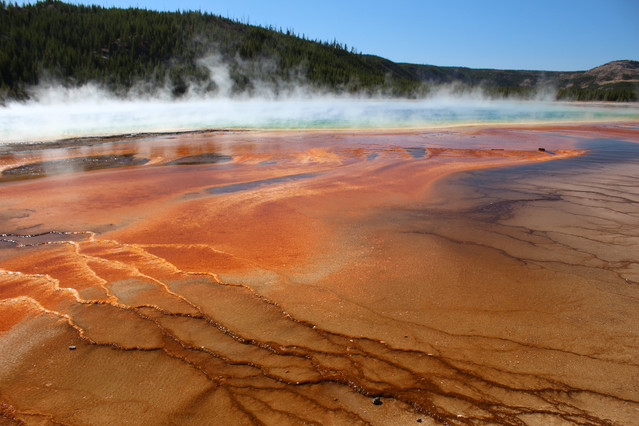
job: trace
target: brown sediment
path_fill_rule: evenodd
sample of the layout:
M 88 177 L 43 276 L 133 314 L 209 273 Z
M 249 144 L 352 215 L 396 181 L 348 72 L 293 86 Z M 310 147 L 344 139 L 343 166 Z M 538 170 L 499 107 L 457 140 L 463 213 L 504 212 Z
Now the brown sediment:
M 64 173 L 35 180 L 6 182 L 0 186 L 0 360 L 1 419 L 48 423 L 120 423 L 123 417 L 141 424 L 265 423 L 374 424 L 440 423 L 459 424 L 633 423 L 639 406 L 638 265 L 632 249 L 639 240 L 635 163 L 611 162 L 603 167 L 579 141 L 606 137 L 639 142 L 639 131 L 610 125 L 533 128 L 474 128 L 431 131 L 321 132 L 231 132 L 166 135 L 65 150 L 55 147 L 0 158 L 5 169 L 56 159 L 119 155 L 150 159 L 147 163 L 114 169 Z M 562 173 L 550 168 L 485 174 L 496 167 L 537 164 L 569 164 Z

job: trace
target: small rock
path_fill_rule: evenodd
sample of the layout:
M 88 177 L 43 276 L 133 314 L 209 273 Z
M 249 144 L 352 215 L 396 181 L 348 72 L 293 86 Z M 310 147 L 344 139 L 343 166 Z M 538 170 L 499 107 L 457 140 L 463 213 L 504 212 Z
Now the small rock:
M 417 421 L 418 423 L 422 423 L 422 419 L 420 418 L 418 418 Z
M 541 147 L 537 149 L 539 150 L 537 151 L 544 152 L 546 151 L 545 148 Z
M 374 397 L 372 401 L 374 405 L 382 405 L 381 397 L 377 396 L 378 397 Z
M 74 345 L 72 345 L 67 348 L 70 350 L 76 350 L 76 346 Z

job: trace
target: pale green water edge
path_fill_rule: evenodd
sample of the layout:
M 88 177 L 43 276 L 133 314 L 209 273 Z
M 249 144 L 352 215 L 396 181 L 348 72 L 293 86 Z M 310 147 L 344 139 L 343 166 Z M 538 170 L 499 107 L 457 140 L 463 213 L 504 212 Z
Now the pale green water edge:
M 561 102 L 511 101 L 490 101 L 478 99 L 443 98 L 415 101 L 334 98 L 271 100 L 260 99 L 242 100 L 220 99 L 175 101 L 94 99 L 88 97 L 72 100 L 59 100 L 40 103 L 15 103 L 0 108 L 0 143 L 47 141 L 72 137 L 101 136 L 117 134 L 178 131 L 206 129 L 322 129 L 431 128 L 479 124 L 517 124 L 618 121 L 639 121 L 639 104 L 566 103 Z

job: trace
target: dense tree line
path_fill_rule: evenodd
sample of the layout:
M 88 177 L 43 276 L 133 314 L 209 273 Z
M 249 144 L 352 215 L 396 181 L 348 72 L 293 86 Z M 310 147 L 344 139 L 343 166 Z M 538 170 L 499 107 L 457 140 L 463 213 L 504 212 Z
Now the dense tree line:
M 31 87 L 47 82 L 75 86 L 93 82 L 104 86 L 115 93 L 126 94 L 133 88 L 150 92 L 168 89 L 177 97 L 190 91 L 244 93 L 252 94 L 265 87 L 276 94 L 302 84 L 313 89 L 338 93 L 362 93 L 412 97 L 424 95 L 433 84 L 456 83 L 466 88 L 481 87 L 491 96 L 531 97 L 540 85 L 559 82 L 559 74 L 534 71 L 504 71 L 406 64 L 398 64 L 380 57 L 362 54 L 337 41 L 308 40 L 289 29 L 263 28 L 198 11 L 178 12 L 160 12 L 138 9 L 124 9 L 69 5 L 55 0 L 47 0 L 33 5 L 20 6 L 0 1 L 0 99 L 26 99 Z M 572 87 L 559 92 L 559 98 L 586 100 L 636 100 L 636 87 L 617 87 L 599 92 L 593 89 L 583 90 Z M 220 79 L 212 74 L 220 64 L 228 74 L 229 87 L 220 87 Z
M 621 82 L 619 83 L 595 87 L 576 87 L 562 88 L 558 90 L 557 98 L 561 100 L 590 101 L 623 102 L 635 102 L 639 101 L 639 83 L 629 83 Z
M 421 83 L 415 78 L 395 77 L 368 57 L 354 52 L 336 41 L 326 42 L 311 41 L 294 34 L 289 28 L 286 32 L 252 26 L 209 14 L 194 11 L 170 13 L 135 9 L 107 9 L 95 6 L 76 6 L 50 0 L 22 7 L 0 2 L 0 91 L 11 98 L 26 98 L 28 88 L 48 78 L 69 85 L 80 85 L 91 81 L 103 84 L 113 91 L 125 92 L 133 86 L 145 83 L 149 88 L 168 87 L 178 96 L 193 87 L 212 92 L 218 89 L 211 79 L 210 70 L 198 60 L 213 55 L 229 69 L 234 92 L 253 91 L 258 84 L 271 83 L 275 90 L 288 83 L 292 85 L 301 80 L 313 87 L 335 91 L 381 91 L 400 95 L 415 91 Z

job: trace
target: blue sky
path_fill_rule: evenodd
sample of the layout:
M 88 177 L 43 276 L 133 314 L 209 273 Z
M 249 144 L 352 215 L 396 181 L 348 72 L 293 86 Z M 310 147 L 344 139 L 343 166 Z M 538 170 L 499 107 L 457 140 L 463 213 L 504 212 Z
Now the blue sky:
M 95 4 L 106 7 L 136 7 L 157 10 L 200 10 L 255 24 L 289 28 L 312 39 L 337 40 L 364 53 L 371 53 L 399 62 L 480 68 L 557 70 L 562 71 L 585 70 L 616 59 L 639 59 L 639 0 L 540 0 L 534 1 L 506 0 L 349 0 L 266 0 L 113 0 L 67 1 L 71 3 Z

